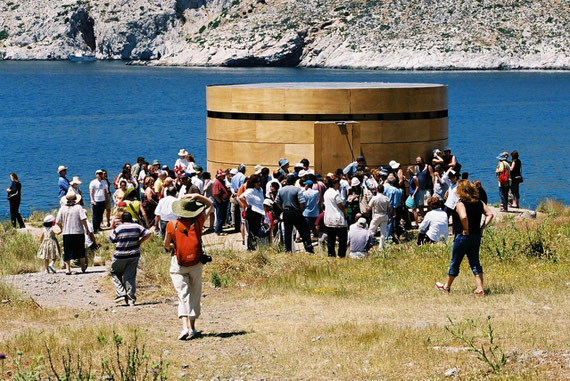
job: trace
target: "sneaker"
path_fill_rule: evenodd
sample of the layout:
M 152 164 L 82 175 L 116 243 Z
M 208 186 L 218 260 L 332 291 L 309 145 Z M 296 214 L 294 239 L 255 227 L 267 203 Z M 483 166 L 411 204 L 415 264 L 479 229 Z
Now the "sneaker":
M 200 333 L 196 330 L 194 329 L 190 331 L 189 332 L 189 337 L 190 339 L 193 338 L 197 337 L 199 334 Z
M 50 274 L 50 272 L 47 268 L 44 272 L 44 274 Z
M 55 274 L 56 272 L 57 274 L 57 271 L 53 264 L 51 264 L 48 266 L 48 270 Z
M 441 282 L 436 282 L 435 285 L 438 290 L 445 294 L 450 292 L 450 290 L 449 288 L 445 288 L 444 284 L 440 283 Z
M 115 303 L 118 304 L 128 304 L 127 301 L 126 296 L 117 296 L 114 300 Z
M 186 328 L 184 328 L 180 333 L 178 337 L 178 340 L 185 340 L 189 337 L 190 333 L 190 331 Z M 194 332 L 193 330 L 192 332 Z
M 127 301 L 126 302 L 128 306 L 135 306 L 135 300 L 127 298 L 126 299 Z

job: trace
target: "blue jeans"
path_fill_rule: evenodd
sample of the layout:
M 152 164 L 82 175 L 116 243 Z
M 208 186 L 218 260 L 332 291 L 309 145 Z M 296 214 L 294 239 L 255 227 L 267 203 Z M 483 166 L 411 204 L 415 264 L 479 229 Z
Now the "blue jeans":
M 501 199 L 502 209 L 507 210 L 508 208 L 508 202 L 509 186 L 502 186 L 504 187 L 499 187 L 500 197 Z
M 452 256 L 449 268 L 448 275 L 456 277 L 460 271 L 460 265 L 465 255 L 467 255 L 470 267 L 474 275 L 481 274 L 483 273 L 479 258 L 479 252 L 481 240 L 481 234 L 471 234 L 466 236 L 462 235 L 456 236 L 453 243 L 452 252 Z
M 229 202 L 230 201 L 226 201 L 218 202 L 214 199 L 214 204 L 216 215 L 216 221 L 215 232 L 218 234 L 222 232 L 222 228 L 226 220 Z

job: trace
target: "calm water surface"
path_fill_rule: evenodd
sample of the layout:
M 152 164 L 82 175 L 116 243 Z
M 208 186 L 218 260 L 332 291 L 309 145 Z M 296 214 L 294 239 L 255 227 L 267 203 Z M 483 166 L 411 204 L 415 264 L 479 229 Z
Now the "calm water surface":
M 22 213 L 27 216 L 32 209 L 43 210 L 57 206 L 57 166 L 63 164 L 69 167 L 68 177 L 79 176 L 84 183 L 82 189 L 86 191 L 96 169 L 105 167 L 112 177 L 119 172 L 124 161 L 133 163 L 141 153 L 149 161 L 155 159 L 172 166 L 180 146 L 195 154 L 198 163 L 204 166 L 206 161 L 205 122 L 205 86 L 209 84 L 232 83 L 301 81 L 374 81 L 443 83 L 449 85 L 449 142 L 471 179 L 481 179 L 493 203 L 499 200 L 494 173 L 496 155 L 502 151 L 518 150 L 523 163 L 522 206 L 535 207 L 544 197 L 553 197 L 570 204 L 570 195 L 562 184 L 568 184 L 570 169 L 563 159 L 570 146 L 570 72 L 397 72 L 309 69 L 261 68 L 234 69 L 158 68 L 127 66 L 119 62 L 73 63 L 65 62 L 0 62 L 0 168 L 0 183 L 6 188 L 9 184 L 8 173 L 13 171 L 19 174 L 23 187 Z M 8 216 L 8 203 L 3 196 L 0 205 L 0 216 Z

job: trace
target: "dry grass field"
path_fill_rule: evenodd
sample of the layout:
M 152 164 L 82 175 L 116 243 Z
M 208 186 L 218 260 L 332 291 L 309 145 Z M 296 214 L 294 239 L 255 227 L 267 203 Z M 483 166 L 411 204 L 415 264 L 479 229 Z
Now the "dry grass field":
M 180 329 L 176 313 L 175 294 L 168 275 L 168 258 L 156 238 L 144 247 L 140 275 L 139 306 L 100 308 L 88 311 L 78 304 L 77 308 L 58 308 L 37 304 L 5 280 L 0 282 L 0 353 L 6 353 L 2 371 L 5 379 L 32 380 L 45 379 L 57 372 L 59 379 L 75 380 L 100 378 L 120 380 L 167 379 L 484 379 L 570 379 L 570 208 L 549 201 L 541 206 L 544 216 L 536 220 L 505 219 L 486 230 L 481 252 L 486 296 L 473 296 L 474 280 L 465 262 L 450 296 L 437 292 L 433 283 L 445 279 L 452 243 L 418 247 L 411 243 L 397 245 L 363 260 L 331 259 L 323 255 L 286 254 L 269 247 L 254 253 L 209 248 L 214 261 L 205 266 L 202 315 L 196 325 L 203 335 L 185 343 L 175 340 Z M 40 270 L 35 254 L 39 240 L 2 226 L 0 230 L 0 267 L 3 275 Z M 109 278 L 100 278 L 101 299 L 113 298 Z M 107 258 L 112 253 L 110 244 L 101 249 Z M 67 297 L 54 291 L 53 300 Z

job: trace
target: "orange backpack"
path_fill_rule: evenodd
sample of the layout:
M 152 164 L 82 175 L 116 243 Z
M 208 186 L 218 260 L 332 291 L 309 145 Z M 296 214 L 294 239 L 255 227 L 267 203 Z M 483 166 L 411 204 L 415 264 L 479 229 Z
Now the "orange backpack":
M 180 266 L 186 267 L 193 266 L 199 263 L 203 253 L 202 244 L 202 224 L 199 216 L 192 224 L 188 230 L 184 225 L 180 224 L 178 220 L 172 221 L 174 229 L 174 234 L 172 238 L 174 242 L 175 246 L 174 252 L 177 258 L 177 261 Z

